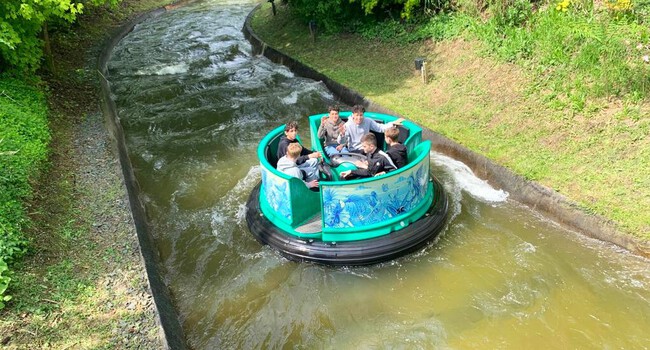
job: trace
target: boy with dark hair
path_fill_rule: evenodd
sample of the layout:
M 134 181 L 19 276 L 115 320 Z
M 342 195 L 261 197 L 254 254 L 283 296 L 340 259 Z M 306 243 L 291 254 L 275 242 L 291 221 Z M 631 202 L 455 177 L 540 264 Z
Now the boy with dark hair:
M 302 179 L 309 188 L 318 187 L 319 182 L 315 178 L 314 180 L 306 181 L 303 171 L 298 166 L 295 161 L 299 158 L 303 148 L 299 143 L 295 142 L 291 143 L 287 146 L 287 152 L 285 156 L 281 157 L 278 161 L 277 165 L 277 169 L 282 172 L 296 178 Z
M 345 133 L 344 122 L 340 119 L 339 114 L 340 110 L 338 106 L 328 106 L 328 115 L 322 118 L 317 134 L 319 139 L 325 139 L 324 144 L 324 150 L 328 156 L 330 156 L 344 152 L 349 152 L 345 144 L 346 142 L 344 135 Z
M 392 160 L 398 169 L 402 167 L 407 164 L 407 151 L 406 147 L 398 142 L 400 130 L 396 127 L 388 129 L 384 132 L 386 142 L 388 145 L 386 152 Z
M 395 125 L 400 125 L 405 120 L 401 118 L 386 124 L 380 124 L 369 118 L 364 118 L 365 108 L 361 105 L 355 105 L 352 110 L 352 114 L 345 124 L 345 137 L 348 143 L 348 148 L 350 152 L 358 153 L 362 153 L 361 144 L 361 138 L 371 131 L 379 132 L 383 132 Z
M 308 182 L 319 178 L 319 170 L 318 172 L 319 159 L 321 156 L 320 152 L 307 150 L 306 148 L 302 148 L 300 154 L 295 161 L 299 169 L 304 171 L 307 174 L 304 180 Z M 291 143 L 299 143 L 297 139 L 298 125 L 296 121 L 290 121 L 285 125 L 284 134 L 278 145 L 277 156 L 278 160 L 286 155 L 288 147 Z
M 396 169 L 397 168 L 389 156 L 384 152 L 378 149 L 375 135 L 371 133 L 368 133 L 361 138 L 361 146 L 367 157 L 367 160 L 354 163 L 358 169 L 340 172 L 341 177 L 346 179 L 363 178 L 377 176 Z

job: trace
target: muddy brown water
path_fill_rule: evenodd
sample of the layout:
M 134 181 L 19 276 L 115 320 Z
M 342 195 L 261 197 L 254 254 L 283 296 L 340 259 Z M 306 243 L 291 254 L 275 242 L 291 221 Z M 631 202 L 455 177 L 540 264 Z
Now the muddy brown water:
M 424 348 L 618 348 L 641 349 L 650 347 L 650 263 L 610 245 L 586 238 L 562 228 L 538 214 L 509 200 L 507 193 L 494 189 L 473 175 L 465 165 L 441 154 L 432 154 L 434 172 L 449 193 L 451 210 L 449 221 L 439 242 L 413 255 L 379 265 L 360 268 L 334 268 L 286 261 L 270 248 L 259 245 L 247 229 L 244 218 L 246 198 L 260 178 L 255 148 L 265 133 L 291 119 L 299 119 L 306 140 L 307 115 L 322 112 L 335 98 L 321 83 L 296 76 L 284 67 L 250 54 L 250 46 L 241 33 L 243 21 L 256 2 L 212 0 L 175 10 L 140 24 L 117 45 L 109 62 L 108 75 L 129 151 L 155 242 L 165 267 L 164 273 L 190 346 L 197 349 L 230 348 Z

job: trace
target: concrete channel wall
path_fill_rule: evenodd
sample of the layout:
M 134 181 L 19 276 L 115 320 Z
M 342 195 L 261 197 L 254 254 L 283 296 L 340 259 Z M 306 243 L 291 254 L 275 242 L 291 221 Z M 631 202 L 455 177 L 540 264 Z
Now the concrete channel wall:
M 182 6 L 186 2 L 181 2 L 174 5 L 150 11 L 139 16 L 123 26 L 111 36 L 104 45 L 98 61 L 98 66 L 101 86 L 102 108 L 108 130 L 115 144 L 122 170 L 134 223 L 150 289 L 152 293 L 160 327 L 160 334 L 161 342 L 167 349 L 180 350 L 188 349 L 185 337 L 177 311 L 174 306 L 170 291 L 164 281 L 162 273 L 164 271 L 157 249 L 150 233 L 150 229 L 147 223 L 144 206 L 139 197 L 140 189 L 129 158 L 124 135 L 115 104 L 111 96 L 110 83 L 107 79 L 107 64 L 116 45 L 138 24 L 165 13 L 167 9 Z
M 529 181 L 507 169 L 447 138 L 423 127 L 423 139 L 431 140 L 433 149 L 462 162 L 471 168 L 475 175 L 485 180 L 494 187 L 505 190 L 510 194 L 510 198 L 541 213 L 546 217 L 560 224 L 564 227 L 593 238 L 612 243 L 638 255 L 650 258 L 650 241 L 642 241 L 618 231 L 614 225 L 603 217 L 586 213 L 575 203 L 563 196 L 537 183 Z M 342 102 L 349 105 L 362 104 L 369 110 L 393 115 L 401 116 L 366 98 L 358 92 L 344 86 L 321 73 L 272 47 L 259 38 L 251 27 L 251 19 L 255 12 L 262 6 L 258 5 L 247 17 L 243 29 L 244 35 L 251 43 L 253 50 L 253 54 L 260 54 L 275 62 L 286 66 L 297 75 L 323 82 Z

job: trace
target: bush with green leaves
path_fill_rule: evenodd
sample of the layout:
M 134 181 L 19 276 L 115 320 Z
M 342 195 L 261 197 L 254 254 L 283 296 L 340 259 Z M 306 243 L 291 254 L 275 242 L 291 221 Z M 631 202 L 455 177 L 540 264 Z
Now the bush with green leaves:
M 11 278 L 5 274 L 8 273 L 8 267 L 6 263 L 0 258 L 0 311 L 4 308 L 6 302 L 10 300 L 11 296 L 5 294 L 11 280 Z
M 289 5 L 296 16 L 300 18 L 306 23 L 313 21 L 323 31 L 327 33 L 369 31 L 368 26 L 375 26 L 378 22 L 395 23 L 402 25 L 406 22 L 414 22 L 424 14 L 432 14 L 451 8 L 451 0 L 427 0 L 423 1 L 419 0 L 327 0 L 318 1 L 308 0 L 289 0 Z M 378 36 L 384 36 L 393 29 L 389 30 Z
M 305 23 L 314 22 L 322 32 L 333 33 L 344 31 L 348 28 L 351 23 L 356 21 L 359 17 L 363 16 L 363 12 L 359 4 L 353 4 L 348 0 L 325 0 L 321 1 L 301 0 L 289 0 L 289 6 L 293 13 Z
M 472 24 L 473 19 L 463 14 L 441 13 L 432 17 L 422 16 L 415 21 L 407 23 L 402 23 L 398 21 L 388 19 L 381 22 L 367 22 L 359 24 L 354 31 L 361 36 L 368 39 L 376 39 L 382 41 L 387 41 L 411 43 L 431 39 L 436 41 L 453 38 L 461 35 Z
M 1 0 L 0 5 L 0 68 L 9 67 L 19 71 L 26 71 L 33 72 L 40 67 L 41 59 L 43 55 L 43 41 L 41 37 L 45 25 L 49 22 L 63 22 L 72 23 L 83 10 L 84 4 L 97 5 L 109 4 L 114 7 L 120 0 L 91 0 L 75 2 L 70 0 Z
M 633 2 L 633 13 L 634 15 L 640 23 L 650 23 L 650 0 L 638 0 Z
M 44 97 L 36 88 L 29 86 L 24 82 L 11 78 L 0 76 L 0 265 L 8 264 L 9 268 L 18 259 L 26 253 L 27 241 L 23 233 L 29 222 L 24 205 L 25 201 L 32 197 L 32 188 L 30 182 L 36 179 L 44 167 L 48 153 L 48 144 L 51 138 L 47 120 L 47 109 Z M 9 282 L 5 269 L 0 268 L 0 302 Z
M 532 14 L 532 3 L 528 0 L 497 0 L 491 7 L 494 19 L 500 26 L 509 26 L 513 27 L 522 26 L 526 23 Z

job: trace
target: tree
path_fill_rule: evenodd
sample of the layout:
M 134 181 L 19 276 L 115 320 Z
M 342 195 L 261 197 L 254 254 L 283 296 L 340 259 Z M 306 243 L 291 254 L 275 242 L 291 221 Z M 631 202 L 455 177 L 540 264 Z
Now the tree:
M 419 11 L 431 8 L 435 10 L 437 4 L 445 4 L 451 0 L 330 0 L 289 0 L 288 2 L 295 14 L 306 22 L 314 21 L 327 32 L 337 32 L 343 30 L 349 30 L 351 25 L 368 18 L 376 20 L 382 20 L 387 17 L 396 18 L 398 17 L 407 20 L 413 18 Z
M 84 2 L 74 2 L 70 0 L 1 0 L 0 5 L 0 71 L 12 68 L 22 71 L 34 72 L 40 65 L 45 41 L 40 36 L 47 38 L 47 23 L 55 20 L 73 23 L 84 8 Z M 94 5 L 108 4 L 114 6 L 121 0 L 86 0 L 85 2 Z

